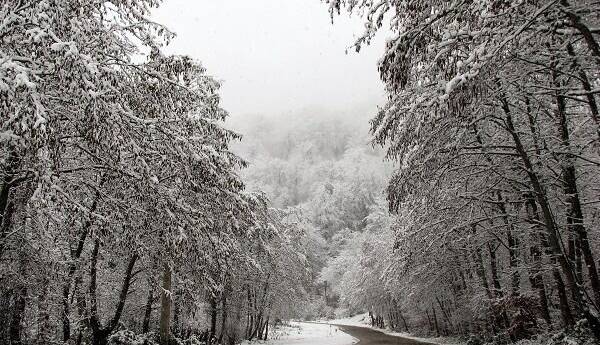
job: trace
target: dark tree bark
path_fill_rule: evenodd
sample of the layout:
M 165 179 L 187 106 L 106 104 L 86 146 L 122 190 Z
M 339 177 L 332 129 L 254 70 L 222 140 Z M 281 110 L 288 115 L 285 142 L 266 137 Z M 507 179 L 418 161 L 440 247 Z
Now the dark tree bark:
M 404 328 L 405 332 L 409 333 L 409 330 L 407 322 L 401 310 L 398 310 L 398 314 L 403 323 Z
M 77 262 L 80 258 L 83 252 L 86 240 L 93 222 L 91 217 L 85 221 L 79 233 L 79 237 L 76 246 L 70 248 L 70 253 L 71 259 L 69 265 L 68 264 L 67 278 L 62 290 L 63 298 L 62 326 L 63 328 L 63 341 L 69 340 L 71 335 L 70 322 L 69 315 L 70 317 L 70 307 L 69 298 L 71 294 L 71 287 L 72 281 L 77 269 Z M 99 185 L 95 193 L 94 199 L 90 207 L 90 214 L 96 211 L 100 198 L 100 189 L 106 181 L 106 176 L 102 175 L 100 179 Z
M 511 135 L 515 144 L 517 152 L 522 161 L 534 191 L 534 194 L 541 209 L 547 237 L 549 245 L 561 268 L 566 278 L 571 291 L 575 291 L 576 303 L 578 309 L 584 316 L 588 322 L 596 338 L 600 339 L 600 322 L 597 317 L 592 314 L 589 309 L 589 303 L 584 297 L 584 293 L 583 289 L 577 282 L 575 274 L 567 258 L 560 245 L 560 238 L 554 218 L 543 187 L 534 169 L 534 167 L 517 131 L 514 126 L 511 112 L 506 98 L 501 96 L 502 108 L 505 114 L 505 120 L 508 131 Z
M 596 63 L 600 69 L 600 44 L 596 40 L 592 32 L 588 26 L 584 22 L 580 15 L 574 11 L 570 4 L 567 0 L 561 0 L 560 4 L 563 10 L 570 22 L 572 26 L 578 30 L 582 35 L 587 46 L 590 51 L 595 58 Z
M 263 340 L 264 332 L 266 325 L 266 321 L 262 321 L 260 326 L 259 329 L 258 334 L 258 338 L 259 340 Z
M 514 295 L 518 294 L 520 289 L 520 276 L 518 268 L 518 256 L 517 252 L 518 242 L 514 235 L 514 228 L 512 223 L 509 218 L 508 211 L 507 213 L 506 205 L 501 192 L 497 190 L 498 202 L 498 207 L 502 215 L 502 218 L 505 224 L 506 228 L 506 232 L 509 254 L 509 264 L 511 272 L 511 293 Z
M 92 341 L 94 345 L 106 345 L 109 336 L 117 326 L 123 311 L 126 302 L 127 296 L 133 275 L 133 269 L 139 255 L 134 254 L 130 257 L 122 284 L 118 302 L 113 316 L 106 326 L 102 326 L 98 313 L 96 290 L 97 290 L 97 263 L 100 246 L 100 242 L 96 238 L 93 249 L 90 270 L 90 283 L 89 290 L 90 302 L 89 325 L 92 331 Z
M 150 322 L 152 310 L 154 299 L 154 289 L 151 285 L 149 288 L 147 300 L 145 308 L 145 310 L 142 329 L 142 333 L 148 333 L 149 331 Z
M 596 132 L 599 140 L 600 138 L 600 113 L 598 105 L 595 97 L 592 92 L 592 86 L 590 82 L 587 74 L 578 61 L 577 56 L 571 44 L 568 44 L 567 47 L 568 54 L 573 58 L 574 62 L 574 67 L 578 70 L 579 78 L 581 82 L 583 89 L 587 92 L 586 97 L 591 116 L 596 126 Z
M 160 345 L 169 345 L 170 335 L 171 302 L 171 297 L 170 295 L 172 287 L 172 273 L 171 269 L 168 264 L 164 264 L 163 268 L 163 276 L 161 296 L 161 303 L 160 326 Z
M 211 339 L 216 338 L 216 334 L 217 314 L 217 302 L 215 297 L 211 295 L 210 298 L 210 337 Z
M 428 308 L 426 308 L 425 311 L 428 321 L 429 331 L 431 334 L 434 330 L 433 321 L 432 323 L 431 317 L 429 313 Z
M 268 340 L 269 324 L 269 319 L 271 318 L 267 317 L 265 324 L 265 330 L 263 339 L 264 341 Z
M 43 286 L 38 296 L 38 309 L 37 328 L 38 326 L 37 343 L 43 345 L 50 343 L 50 333 L 51 329 L 50 320 L 50 313 L 47 296 L 48 292 L 49 279 L 45 277 L 42 283 Z
M 479 247 L 475 249 L 474 254 L 475 258 L 476 266 L 475 272 L 479 279 L 488 299 L 490 300 L 493 298 L 492 293 L 489 286 L 485 269 L 482 256 L 481 250 Z M 476 233 L 476 224 L 471 225 L 473 235 L 477 234 Z
M 530 254 L 533 260 L 533 264 L 529 274 L 529 279 L 531 286 L 538 292 L 538 301 L 540 305 L 540 314 L 548 326 L 552 329 L 552 323 L 548 305 L 548 299 L 544 282 L 543 276 L 541 272 L 542 260 L 542 252 L 540 248 L 541 241 L 539 231 L 539 217 L 537 213 L 537 207 L 531 194 L 525 194 L 526 204 L 526 212 L 528 217 L 534 225 L 530 235 L 531 241 L 530 250 Z
M 594 296 L 596 305 L 600 305 L 600 281 L 594 257 L 589 243 L 587 231 L 583 223 L 583 214 L 577 186 L 575 166 L 572 161 L 572 157 L 565 157 L 562 163 L 562 169 L 564 188 L 564 192 L 568 199 L 569 208 L 567 216 L 568 231 L 574 235 L 575 239 L 574 259 L 572 263 L 577 268 L 576 250 L 580 245 L 588 271 L 588 275 Z M 571 153 L 568 121 L 566 115 L 566 98 L 557 92 L 556 96 L 557 110 L 557 116 L 559 120 L 560 134 L 563 146 L 567 149 L 567 154 Z M 556 75 L 554 75 L 555 86 L 560 86 L 556 79 Z M 577 274 L 573 278 L 578 279 Z M 579 278 L 578 283 L 582 284 Z M 579 293 L 578 290 L 573 292 Z
M 245 332 L 247 340 L 248 339 L 249 339 L 251 335 L 254 328 L 254 322 L 255 304 L 253 304 L 253 300 L 252 296 L 254 295 L 253 290 L 252 292 L 249 286 L 248 285 L 247 292 L 247 301 L 248 305 L 247 310 L 248 310 L 247 315 L 246 332 Z
M 1 258 L 4 250 L 6 237 L 8 236 L 12 223 L 12 216 L 14 212 L 14 204 L 11 200 L 11 194 L 13 190 L 20 182 L 24 181 L 25 177 L 18 178 L 15 173 L 15 171 L 19 165 L 19 161 L 15 149 L 9 151 L 3 178 L 0 190 L 0 258 Z
M 488 243 L 487 245 L 490 258 L 490 267 L 492 279 L 494 290 L 494 294 L 496 298 L 502 298 L 504 294 L 503 293 L 498 274 L 496 254 L 496 248 L 493 248 L 491 243 Z
M 564 282 L 560 273 L 558 269 L 554 269 L 553 274 L 559 298 L 559 306 L 563 323 L 566 328 L 571 328 L 574 326 L 575 322 L 574 318 L 571 312 Z
M 552 272 L 559 299 L 559 307 L 563 324 L 567 328 L 574 326 L 574 319 L 570 308 L 565 285 L 559 270 L 557 269 L 558 264 L 555 256 L 549 246 L 548 242 L 544 233 L 540 232 L 540 239 L 541 245 L 544 249 L 546 254 L 550 257 L 550 262 L 552 266 Z M 540 219 L 536 203 L 533 199 L 529 198 L 529 204 L 531 208 L 533 220 L 536 224 L 540 224 Z
M 451 320 L 451 316 L 450 313 L 445 306 L 445 304 L 440 300 L 439 296 L 435 296 L 443 316 L 446 324 L 453 333 L 454 331 L 454 326 Z
M 22 339 L 22 323 L 26 305 L 26 299 L 27 289 L 24 287 L 16 288 L 13 294 L 14 301 L 12 313 L 9 325 L 9 339 L 11 345 L 18 345 L 25 344 Z
M 219 343 L 221 343 L 227 330 L 227 320 L 228 316 L 227 309 L 227 286 L 226 286 L 222 294 L 221 301 L 221 331 L 218 339 Z
M 432 305 L 432 311 L 433 317 L 432 315 L 434 326 L 435 326 L 436 336 L 438 336 L 438 338 L 441 334 L 440 331 L 437 317 L 436 313 L 435 306 Z

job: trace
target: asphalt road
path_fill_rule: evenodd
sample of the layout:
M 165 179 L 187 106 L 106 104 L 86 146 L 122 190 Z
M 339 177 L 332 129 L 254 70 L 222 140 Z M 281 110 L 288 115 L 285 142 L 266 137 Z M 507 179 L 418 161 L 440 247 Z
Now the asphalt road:
M 340 328 L 339 329 L 355 338 L 359 339 L 359 342 L 355 345 L 430 345 L 432 344 L 417 341 L 415 340 L 394 336 L 387 335 L 383 333 L 369 328 L 350 326 L 335 325 Z

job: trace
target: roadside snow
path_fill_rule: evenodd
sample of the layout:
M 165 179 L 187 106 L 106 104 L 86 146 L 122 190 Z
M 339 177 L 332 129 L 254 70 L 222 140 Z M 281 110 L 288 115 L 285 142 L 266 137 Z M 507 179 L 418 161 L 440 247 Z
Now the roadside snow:
M 405 332 L 394 332 L 386 330 L 383 330 L 383 332 L 389 335 L 402 337 L 405 338 L 427 343 L 441 345 L 455 345 L 464 344 L 459 339 L 448 337 L 418 337 Z
M 381 329 L 374 327 L 370 326 L 370 318 L 367 312 L 363 314 L 359 314 L 351 317 L 333 320 L 325 321 L 328 323 L 334 325 L 342 325 L 362 327 L 370 328 L 392 336 L 396 336 L 414 340 L 427 343 L 441 345 L 455 345 L 460 344 L 460 341 L 454 338 L 442 337 L 419 337 L 403 332 L 395 332 L 388 329 Z
M 367 312 L 363 314 L 358 314 L 354 316 L 345 318 L 326 321 L 327 323 L 332 324 L 351 326 L 374 328 L 370 326 L 370 318 Z
M 357 339 L 341 331 L 336 327 L 332 325 L 300 322 L 290 322 L 290 326 L 281 327 L 268 334 L 273 338 L 266 341 L 243 342 L 242 345 L 258 344 L 273 345 L 351 345 L 357 342 Z

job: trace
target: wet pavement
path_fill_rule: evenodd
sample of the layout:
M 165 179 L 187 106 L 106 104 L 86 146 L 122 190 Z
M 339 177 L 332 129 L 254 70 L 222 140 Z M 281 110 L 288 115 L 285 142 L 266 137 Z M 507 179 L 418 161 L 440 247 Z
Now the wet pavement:
M 359 342 L 355 345 L 433 345 L 431 344 L 397 336 L 393 336 L 385 334 L 379 331 L 368 328 L 352 326 L 335 325 L 341 330 L 359 340 Z

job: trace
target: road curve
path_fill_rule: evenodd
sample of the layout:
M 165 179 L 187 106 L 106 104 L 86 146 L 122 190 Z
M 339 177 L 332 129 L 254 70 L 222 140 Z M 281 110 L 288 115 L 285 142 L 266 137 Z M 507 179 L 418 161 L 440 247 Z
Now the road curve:
M 362 327 L 338 325 L 335 325 L 341 330 L 359 340 L 359 342 L 355 345 L 432 345 L 432 344 L 401 337 L 388 335 L 373 329 Z

